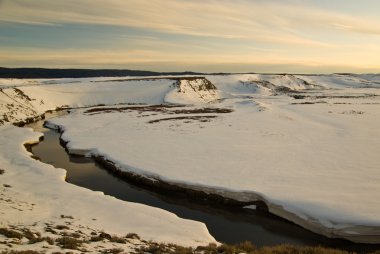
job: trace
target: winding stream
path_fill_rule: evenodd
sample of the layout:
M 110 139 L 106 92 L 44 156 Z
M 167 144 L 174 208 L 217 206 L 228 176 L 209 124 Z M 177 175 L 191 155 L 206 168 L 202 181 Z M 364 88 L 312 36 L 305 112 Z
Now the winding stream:
M 379 249 L 380 245 L 361 245 L 342 240 L 333 240 L 310 232 L 294 224 L 264 212 L 238 208 L 232 208 L 192 199 L 180 194 L 169 193 L 140 187 L 119 178 L 113 175 L 89 158 L 68 155 L 59 142 L 60 133 L 43 127 L 44 120 L 27 125 L 37 131 L 44 133 L 44 140 L 38 144 L 32 147 L 32 151 L 42 162 L 47 163 L 59 168 L 67 169 L 67 181 L 73 184 L 104 193 L 126 201 L 140 203 L 170 211 L 183 218 L 200 221 L 206 224 L 209 231 L 219 242 L 236 243 L 249 240 L 257 246 L 268 246 L 280 244 L 309 245 L 315 246 L 319 245 L 344 249 L 351 251 L 368 251 Z M 45 115 L 49 118 L 65 114 L 63 111 Z

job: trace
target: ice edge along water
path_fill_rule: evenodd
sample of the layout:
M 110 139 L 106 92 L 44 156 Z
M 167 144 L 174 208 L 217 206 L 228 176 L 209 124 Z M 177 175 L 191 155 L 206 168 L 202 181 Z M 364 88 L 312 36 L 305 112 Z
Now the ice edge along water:
M 294 90 L 313 89 L 312 93 L 317 93 L 319 89 L 340 89 L 332 91 L 333 95 L 343 95 L 347 92 L 364 94 L 370 92 L 378 86 L 378 76 L 344 76 L 340 75 L 320 76 L 266 75 L 235 75 L 230 76 L 216 76 L 208 77 L 217 86 L 218 90 L 203 79 L 180 79 L 176 81 L 161 79 L 153 81 L 144 81 L 114 82 L 107 86 L 101 83 L 92 85 L 91 80 L 76 80 L 82 82 L 74 85 L 66 80 L 59 80 L 54 84 L 47 85 L 40 81 L 43 84 L 38 85 L 19 87 L 25 94 L 38 100 L 28 102 L 39 110 L 48 109 L 63 105 L 76 106 L 104 104 L 114 104 L 118 102 L 128 102 L 158 104 L 165 102 L 201 104 L 217 99 L 250 97 L 270 94 L 274 89 L 283 87 Z M 275 214 L 290 220 L 312 231 L 331 237 L 338 237 L 348 239 L 357 242 L 365 242 L 374 243 L 379 241 L 379 228 L 375 217 L 368 221 L 359 219 L 357 224 L 353 219 L 348 223 L 342 223 L 311 216 L 307 212 L 301 213 L 299 209 L 288 204 L 265 193 L 261 194 L 251 190 L 247 191 L 236 190 L 223 186 L 206 185 L 196 182 L 181 182 L 178 178 L 173 181 L 170 177 L 145 171 L 132 166 L 128 170 L 134 169 L 140 174 L 146 174 L 151 177 L 189 188 L 195 189 L 242 201 L 249 201 L 262 200 L 267 204 L 270 211 Z M 253 101 L 264 110 L 273 106 L 261 97 Z M 239 100 L 234 106 L 254 102 L 251 100 Z M 71 152 L 78 152 L 77 148 L 72 143 Z M 62 93 L 67 93 L 71 94 L 65 98 L 59 97 Z M 53 97 L 57 101 L 47 100 L 49 96 Z M 86 153 L 88 149 L 81 149 L 81 153 Z M 125 161 L 120 167 L 126 169 Z M 38 107 L 34 106 L 36 101 L 40 102 Z M 334 103 L 346 103 L 338 100 Z M 360 221 L 365 222 L 361 226 Z M 88 92 L 91 96 L 84 94 Z M 50 107 L 45 105 L 50 103 Z

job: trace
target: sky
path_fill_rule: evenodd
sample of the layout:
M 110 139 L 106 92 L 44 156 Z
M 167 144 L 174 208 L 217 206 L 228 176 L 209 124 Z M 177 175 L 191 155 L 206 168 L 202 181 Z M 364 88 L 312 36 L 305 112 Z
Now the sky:
M 261 72 L 322 73 L 345 72 L 367 73 L 380 72 L 380 0 L 374 0 L 0 0 L 0 66 L 7 67 L 91 68 L 122 69 L 134 69 L 160 71 L 240 72 Z

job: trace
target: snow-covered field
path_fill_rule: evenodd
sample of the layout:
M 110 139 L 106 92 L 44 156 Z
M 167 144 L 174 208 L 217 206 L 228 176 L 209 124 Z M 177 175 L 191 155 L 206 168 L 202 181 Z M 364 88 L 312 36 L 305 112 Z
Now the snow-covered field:
M 346 238 L 357 242 L 380 243 L 380 175 L 377 171 L 380 167 L 380 134 L 380 75 L 273 75 L 247 74 L 198 77 L 135 79 L 131 80 L 102 78 L 49 80 L 0 80 L 0 113 L 3 117 L 2 138 L 1 161 L 6 173 L 0 176 L 0 181 L 5 184 L 9 183 L 18 194 L 11 194 L 20 199 L 26 195 L 44 208 L 30 215 L 42 221 L 57 217 L 63 213 L 71 213 L 83 223 L 98 228 L 110 224 L 109 230 L 121 234 L 121 221 L 112 222 L 112 218 L 123 218 L 122 213 L 129 215 L 123 222 L 142 237 L 162 241 L 173 241 L 190 245 L 198 245 L 213 241 L 203 224 L 178 219 L 173 215 L 160 210 L 123 202 L 64 183 L 64 172 L 32 160 L 21 146 L 24 141 L 36 141 L 38 135 L 29 130 L 12 127 L 7 122 L 18 122 L 28 117 L 34 117 L 48 110 L 63 106 L 72 107 L 98 106 L 73 110 L 71 115 L 49 120 L 49 126 L 63 130 L 63 137 L 71 153 L 104 157 L 114 162 L 119 169 L 141 175 L 147 178 L 215 194 L 245 202 L 264 201 L 271 212 L 318 233 L 331 237 Z M 14 225 L 17 212 L 12 210 L 0 223 Z M 159 220 L 142 220 L 139 216 L 158 213 Z M 97 213 L 96 225 L 85 213 L 86 209 Z M 160 223 L 167 233 L 153 231 L 158 227 L 153 223 Z M 171 227 L 171 223 L 182 225 L 181 230 Z M 2 207 L 8 205 L 0 199 Z M 3 193 L 9 190 L 4 187 Z

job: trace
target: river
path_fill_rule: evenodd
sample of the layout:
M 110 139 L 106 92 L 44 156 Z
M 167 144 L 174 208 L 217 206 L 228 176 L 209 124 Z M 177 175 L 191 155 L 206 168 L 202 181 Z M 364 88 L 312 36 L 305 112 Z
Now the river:
M 218 241 L 228 243 L 236 243 L 248 240 L 257 246 L 271 246 L 281 244 L 288 244 L 306 246 L 324 246 L 345 249 L 351 251 L 362 251 L 380 249 L 379 245 L 369 245 L 355 244 L 347 241 L 330 239 L 310 232 L 294 224 L 262 211 L 258 211 L 234 207 L 228 207 L 188 197 L 183 194 L 171 193 L 141 187 L 117 177 L 96 163 L 90 158 L 68 155 L 59 142 L 60 133 L 43 127 L 44 120 L 27 125 L 37 131 L 44 133 L 44 140 L 38 144 L 32 147 L 32 152 L 43 162 L 58 168 L 63 168 L 67 170 L 67 182 L 96 191 L 101 191 L 105 194 L 130 202 L 134 202 L 160 208 L 171 212 L 183 218 L 204 222 L 210 232 Z M 45 116 L 49 118 L 64 114 L 64 112 L 54 112 Z

